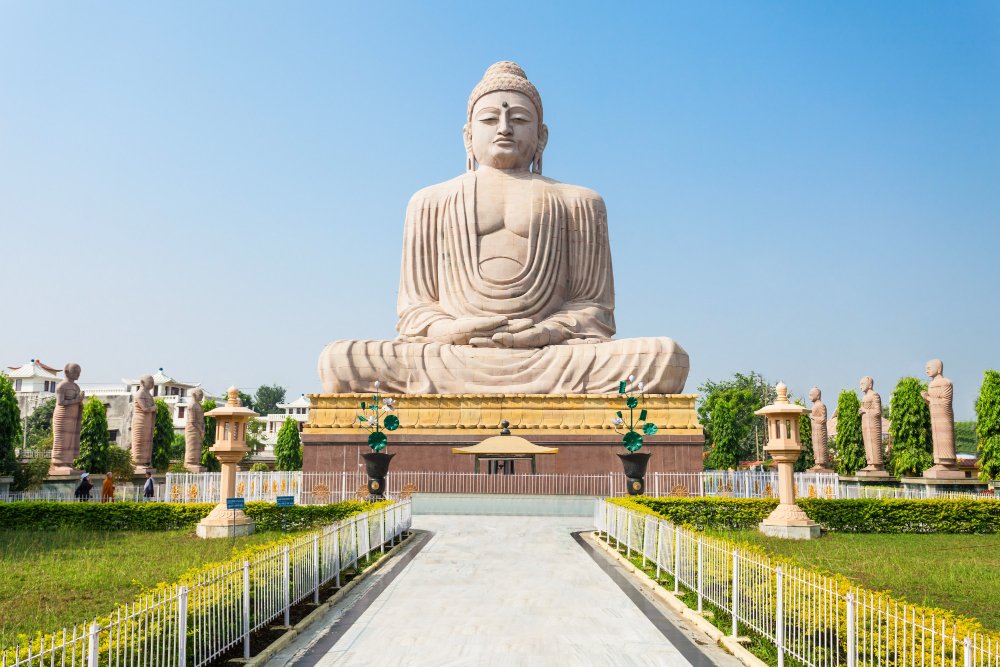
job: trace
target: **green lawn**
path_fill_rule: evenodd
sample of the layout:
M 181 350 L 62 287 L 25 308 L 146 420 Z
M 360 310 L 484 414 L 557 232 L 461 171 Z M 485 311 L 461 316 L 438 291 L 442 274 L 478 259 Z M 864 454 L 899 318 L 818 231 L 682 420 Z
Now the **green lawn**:
M 40 630 L 46 633 L 108 613 L 121 603 L 131 601 L 143 590 L 165 581 L 170 582 L 189 569 L 206 563 L 227 560 L 233 550 L 274 540 L 280 533 L 261 533 L 235 540 L 199 540 L 191 530 L 164 532 L 104 532 L 61 530 L 57 531 L 0 531 L 0 648 L 12 645 L 20 634 L 31 634 Z
M 1000 632 L 1000 558 L 1000 535 L 910 534 L 828 534 L 817 540 L 799 541 L 768 538 L 755 531 L 737 531 L 717 534 L 758 545 L 772 553 L 787 556 L 802 565 L 843 575 L 853 582 L 874 590 L 886 590 L 911 602 L 945 609 L 980 620 L 985 627 Z

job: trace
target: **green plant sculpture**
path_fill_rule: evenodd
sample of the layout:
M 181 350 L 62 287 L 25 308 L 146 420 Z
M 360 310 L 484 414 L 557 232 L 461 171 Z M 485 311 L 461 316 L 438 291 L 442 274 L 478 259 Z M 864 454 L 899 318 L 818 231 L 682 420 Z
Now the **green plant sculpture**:
M 617 411 L 612 423 L 616 432 L 623 435 L 623 445 L 630 453 L 636 453 L 643 445 L 643 435 L 648 436 L 656 435 L 658 427 L 652 422 L 646 421 L 648 411 L 640 406 L 640 399 L 643 395 L 644 385 L 641 381 L 637 383 L 638 397 L 626 389 L 629 385 L 635 381 L 634 375 L 630 375 L 627 381 L 622 379 L 619 384 L 619 395 L 625 396 L 625 405 L 629 415 L 627 424 L 622 410 Z M 635 418 L 635 409 L 639 409 L 638 419 Z
M 390 432 L 396 430 L 400 424 L 398 417 L 394 414 L 394 398 L 381 398 L 379 392 L 379 380 L 374 383 L 375 392 L 373 396 L 371 405 L 365 401 L 360 402 L 361 411 L 368 414 L 359 414 L 357 418 L 360 426 L 366 428 L 370 431 L 368 438 L 368 445 L 373 452 L 379 452 L 385 448 L 387 443 L 386 431 Z

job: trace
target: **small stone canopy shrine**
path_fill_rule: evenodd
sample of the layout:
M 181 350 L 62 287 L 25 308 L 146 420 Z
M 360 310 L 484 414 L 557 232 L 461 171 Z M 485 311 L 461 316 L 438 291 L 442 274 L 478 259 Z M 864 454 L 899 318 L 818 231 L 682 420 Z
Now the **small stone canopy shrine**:
M 508 427 L 509 423 L 505 421 L 501 423 L 502 430 L 500 435 L 489 437 L 478 444 L 466 447 L 452 448 L 452 453 L 470 455 L 475 456 L 474 473 L 480 473 L 482 461 L 487 461 L 490 473 L 495 473 L 502 470 L 497 464 L 502 464 L 502 469 L 506 474 L 513 474 L 515 461 L 524 460 L 530 461 L 531 474 L 537 474 L 536 456 L 558 454 L 558 448 L 546 447 L 537 445 L 522 437 L 511 435 Z

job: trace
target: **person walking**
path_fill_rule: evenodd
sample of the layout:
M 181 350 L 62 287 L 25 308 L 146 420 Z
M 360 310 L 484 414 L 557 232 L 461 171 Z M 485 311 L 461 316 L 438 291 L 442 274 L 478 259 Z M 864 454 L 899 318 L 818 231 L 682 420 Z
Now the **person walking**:
M 89 480 L 89 473 L 84 471 L 81 475 L 81 480 L 74 494 L 75 498 L 79 501 L 86 501 L 90 500 L 90 493 L 92 488 L 92 484 Z
M 153 500 L 155 493 L 155 485 L 154 481 L 150 472 L 146 472 L 146 478 L 145 483 L 143 489 L 143 496 L 145 500 Z
M 114 502 L 114 490 L 115 492 L 113 474 L 108 472 L 102 485 L 101 502 Z

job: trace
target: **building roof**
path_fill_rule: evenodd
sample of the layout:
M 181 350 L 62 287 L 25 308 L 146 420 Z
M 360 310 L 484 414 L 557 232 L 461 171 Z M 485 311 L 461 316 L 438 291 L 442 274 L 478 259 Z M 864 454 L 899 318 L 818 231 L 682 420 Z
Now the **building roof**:
M 7 377 L 22 379 L 35 377 L 42 378 L 49 380 L 58 380 L 59 378 L 57 374 L 63 371 L 50 367 L 37 360 L 34 359 L 19 367 L 8 367 L 11 371 Z
M 459 448 L 453 448 L 452 452 L 458 454 L 493 455 L 521 455 L 554 454 L 558 453 L 558 448 L 550 448 L 537 445 L 520 436 L 508 435 L 499 435 L 490 437 L 475 445 Z
M 311 404 L 308 398 L 304 394 L 290 403 L 278 403 L 277 407 L 284 409 L 293 408 L 309 408 Z
M 195 388 L 200 386 L 200 383 L 188 383 L 179 381 L 165 374 L 163 368 L 159 368 L 156 373 L 152 374 L 155 386 L 169 385 L 188 388 Z M 121 381 L 127 385 L 139 385 L 139 378 L 134 379 L 123 378 Z

